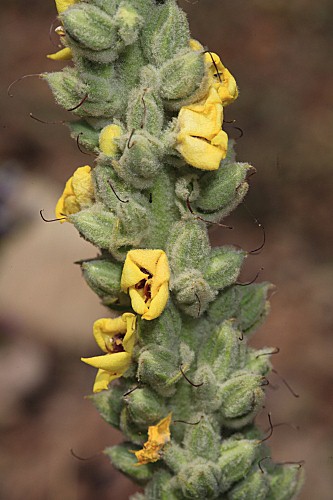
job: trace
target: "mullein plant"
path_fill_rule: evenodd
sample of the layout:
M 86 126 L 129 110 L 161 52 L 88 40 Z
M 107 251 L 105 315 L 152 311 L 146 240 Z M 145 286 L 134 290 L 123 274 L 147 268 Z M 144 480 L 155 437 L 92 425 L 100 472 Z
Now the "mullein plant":
M 269 310 L 268 296 L 271 286 L 268 282 L 239 287 L 237 278 L 248 253 L 232 245 L 211 248 L 206 227 L 220 222 L 242 201 L 248 190 L 248 177 L 254 170 L 249 164 L 236 162 L 233 143 L 222 129 L 224 108 L 238 97 L 237 83 L 217 54 L 205 50 L 202 44 L 191 38 L 186 16 L 174 0 L 55 0 L 60 22 L 57 29 L 62 49 L 48 57 L 54 60 L 67 60 L 71 63 L 61 71 L 43 74 L 58 103 L 79 118 L 69 124 L 72 137 L 94 157 L 93 164 L 76 168 L 56 206 L 56 218 L 73 224 L 81 236 L 99 249 L 97 258 L 81 261 L 83 277 L 106 307 L 106 317 L 97 320 L 92 328 L 100 353 L 81 360 L 97 370 L 91 399 L 103 418 L 124 434 L 125 443 L 104 450 L 113 465 L 145 489 L 133 496 L 133 500 L 229 499 L 234 500 L 287 500 L 296 497 L 302 482 L 302 471 L 297 464 L 275 464 L 270 460 L 265 437 L 254 424 L 255 417 L 262 408 L 273 349 L 255 350 L 247 345 L 247 339 L 263 321 Z

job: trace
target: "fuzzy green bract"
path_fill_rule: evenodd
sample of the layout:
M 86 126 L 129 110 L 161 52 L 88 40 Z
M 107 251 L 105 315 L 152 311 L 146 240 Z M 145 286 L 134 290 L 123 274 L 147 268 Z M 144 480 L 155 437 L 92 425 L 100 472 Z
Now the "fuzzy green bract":
M 227 154 L 222 153 L 228 137 L 220 128 L 223 121 L 223 107 L 238 96 L 235 80 L 220 61 L 215 69 L 212 61 L 221 59 L 209 57 L 201 44 L 191 38 L 186 16 L 174 0 L 67 0 L 57 2 L 62 30 L 61 39 L 72 59 L 72 65 L 44 75 L 58 103 L 75 114 L 77 119 L 69 125 L 72 137 L 96 157 L 90 174 L 94 192 L 86 207 L 79 203 L 83 187 L 68 184 L 66 194 L 76 209 L 62 217 L 75 226 L 81 236 L 96 246 L 101 253 L 94 259 L 81 262 L 83 277 L 105 306 L 107 311 L 136 312 L 133 300 L 149 304 L 153 293 L 159 305 L 150 321 L 136 316 L 135 344 L 126 350 L 132 355 L 130 368 L 106 389 L 90 397 L 103 419 L 124 433 L 124 443 L 104 450 L 113 465 L 144 488 L 144 492 L 133 496 L 133 500 L 227 499 L 232 500 L 289 500 L 296 496 L 302 484 L 302 471 L 298 465 L 282 465 L 260 460 L 269 453 L 261 441 L 265 436 L 254 426 L 254 419 L 262 408 L 273 349 L 265 348 L 258 351 L 247 346 L 247 339 L 264 320 L 269 310 L 268 295 L 272 285 L 266 283 L 238 286 L 238 275 L 249 253 L 231 244 L 212 249 L 207 229 L 225 217 L 241 203 L 248 190 L 248 178 L 254 167 L 236 161 L 233 141 L 229 140 Z M 150 255 L 166 255 L 161 279 L 135 260 L 138 249 L 151 251 Z M 102 337 L 96 337 L 108 359 L 123 349 L 123 337 L 114 335 L 104 347 Z M 124 287 L 123 269 L 125 260 L 140 276 Z M 171 417 L 171 425 L 159 436 L 159 426 Z M 152 288 L 163 281 L 159 293 Z M 136 460 L 145 453 L 145 462 Z M 143 263 L 147 254 L 139 253 Z

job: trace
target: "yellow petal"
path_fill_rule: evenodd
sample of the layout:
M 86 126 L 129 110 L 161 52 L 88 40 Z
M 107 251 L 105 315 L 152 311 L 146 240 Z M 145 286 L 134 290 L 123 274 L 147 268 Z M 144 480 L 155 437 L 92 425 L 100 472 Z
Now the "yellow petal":
M 110 156 L 115 156 L 119 149 L 114 139 L 118 137 L 123 133 L 121 127 L 115 124 L 105 126 L 102 130 L 99 137 L 99 148 L 105 155 Z
M 148 441 L 143 445 L 143 449 L 138 451 L 134 452 L 138 460 L 137 466 L 153 462 L 157 462 L 160 458 L 160 452 L 165 444 L 170 441 L 170 426 L 172 414 L 171 413 L 163 419 L 155 426 L 149 426 L 148 431 Z
M 81 209 L 91 206 L 92 202 L 94 198 L 94 188 L 92 179 L 91 174 L 91 167 L 87 165 L 86 166 L 80 167 L 74 172 L 72 180 L 72 187 L 76 198 L 79 205 Z
M 52 60 L 59 61 L 69 60 L 72 59 L 72 52 L 70 48 L 66 47 L 67 48 L 64 48 L 55 53 L 49 54 L 46 57 Z
M 168 285 L 167 281 L 160 286 L 159 290 L 156 295 L 151 301 L 148 311 L 142 315 L 142 319 L 147 320 L 151 320 L 155 319 L 160 316 L 164 309 L 167 303 L 169 294 Z
M 111 381 L 119 377 L 117 376 L 119 375 L 113 375 L 108 372 L 104 370 L 100 369 L 97 373 L 94 384 L 93 389 L 94 394 L 103 390 L 107 390 L 109 385 Z
M 125 336 L 123 340 L 123 346 L 126 352 L 127 352 L 131 355 L 135 344 L 136 338 L 135 334 L 136 322 L 136 317 L 134 314 L 130 313 L 125 313 L 121 316 L 126 322 L 127 326 L 127 330 Z
M 65 11 L 71 6 L 75 4 L 79 0 L 55 0 L 56 7 L 59 14 Z
M 133 309 L 137 314 L 142 315 L 148 312 L 148 307 L 144 300 L 144 298 L 140 295 L 139 291 L 134 288 L 135 287 L 130 287 L 129 292 L 129 293 L 131 300 L 131 304 Z
M 183 134 L 179 136 L 179 142 L 177 149 L 185 159 L 187 163 L 197 168 L 204 170 L 218 170 L 221 161 L 226 155 L 228 138 L 226 133 L 221 130 L 222 134 L 219 135 L 220 145 L 216 146 L 201 138 L 193 137 Z M 222 136 L 225 139 L 223 145 L 221 140 Z
M 121 278 L 121 290 L 126 293 L 128 292 L 128 289 L 147 277 L 147 275 L 141 271 L 139 266 L 133 261 L 130 254 L 134 251 L 130 251 L 127 255 L 125 260 Z
M 165 252 L 161 251 L 161 253 L 156 264 L 155 270 L 153 278 L 151 285 L 151 295 L 153 299 L 160 288 L 160 286 L 164 283 L 169 281 L 170 277 L 170 273 L 167 256 L 166 256 Z
M 87 364 L 96 368 L 104 370 L 109 372 L 113 375 L 117 375 L 119 377 L 125 372 L 130 365 L 131 361 L 131 356 L 126 352 L 119 352 L 117 353 L 108 354 L 87 358 L 81 358 L 81 360 Z

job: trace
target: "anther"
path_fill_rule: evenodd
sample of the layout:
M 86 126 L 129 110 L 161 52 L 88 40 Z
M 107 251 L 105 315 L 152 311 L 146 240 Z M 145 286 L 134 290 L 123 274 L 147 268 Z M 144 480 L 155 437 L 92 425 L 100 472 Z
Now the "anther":
M 122 200 L 117 193 L 114 188 L 110 180 L 107 181 L 110 187 L 118 200 L 123 203 L 127 203 L 131 200 Z
M 203 385 L 205 383 L 203 382 L 199 384 L 195 384 L 190 380 L 188 378 L 184 372 L 182 368 L 182 365 L 180 365 L 179 368 L 181 373 L 187 382 L 194 387 L 199 387 Z

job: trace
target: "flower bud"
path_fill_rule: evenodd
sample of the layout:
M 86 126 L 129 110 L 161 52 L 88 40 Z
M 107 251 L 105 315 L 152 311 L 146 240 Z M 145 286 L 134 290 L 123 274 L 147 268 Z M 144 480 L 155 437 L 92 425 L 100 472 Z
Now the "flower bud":
M 99 139 L 99 132 L 91 126 L 84 120 L 80 120 L 76 121 L 67 123 L 71 133 L 71 137 L 77 141 L 80 145 L 82 147 L 91 152 L 95 153 L 98 151 Z
M 255 470 L 248 475 L 241 481 L 236 484 L 227 495 L 228 500 L 263 500 L 267 499 L 268 487 L 266 475 L 261 473 L 256 466 Z M 292 497 L 288 497 L 289 500 Z
M 261 386 L 262 380 L 262 376 L 250 373 L 242 372 L 238 374 L 234 374 L 232 378 L 222 384 L 220 388 L 222 400 L 222 404 L 220 410 L 222 421 L 225 426 L 232 428 L 240 428 L 247 424 L 252 420 L 254 415 L 263 401 L 264 397 L 264 392 Z
M 126 389 L 124 389 L 124 384 L 120 385 L 113 385 L 111 389 L 104 391 L 99 392 L 87 397 L 92 401 L 92 402 L 99 412 L 102 418 L 108 423 L 112 425 L 118 429 L 120 428 L 120 417 L 121 411 L 124 405 L 122 397 Z
M 142 350 L 138 360 L 138 367 L 137 376 L 140 381 L 151 386 L 157 393 L 167 398 L 175 393 L 175 384 L 182 376 L 179 368 L 180 364 L 177 344 L 172 351 L 157 345 L 151 345 L 146 350 Z
M 150 18 L 146 22 L 142 32 L 142 44 L 145 55 L 150 63 L 156 66 L 160 66 L 165 62 L 169 60 L 182 49 L 188 46 L 190 38 L 188 25 L 186 17 L 184 13 L 177 5 L 175 0 L 167 0 L 164 4 L 159 6 L 152 11 Z
M 151 389 L 147 387 L 137 389 L 128 395 L 125 399 L 128 411 L 128 415 L 135 424 L 137 426 L 143 429 L 147 429 L 147 426 L 154 424 L 162 418 L 167 412 L 165 407 L 163 398 L 157 394 Z
M 210 334 L 206 339 L 198 355 L 198 365 L 205 365 L 210 366 L 218 382 L 222 382 L 230 377 L 231 374 L 239 368 L 238 364 L 239 362 L 239 332 L 234 327 L 232 321 L 225 321 L 222 325 Z
M 220 457 L 218 461 L 221 471 L 221 492 L 226 492 L 232 485 L 246 476 L 250 470 L 254 461 L 257 457 L 258 453 L 258 442 L 255 440 L 230 438 L 230 439 L 225 440 L 220 448 Z
M 191 456 L 197 456 L 211 461 L 215 463 L 219 457 L 220 447 L 220 435 L 215 430 L 207 418 L 202 418 L 197 425 L 187 427 L 183 443 L 186 450 Z
M 248 163 L 231 163 L 223 161 L 219 169 L 213 172 L 208 172 L 203 175 L 199 181 L 200 187 L 200 195 L 195 205 L 201 212 L 208 213 L 219 212 L 219 217 L 225 217 L 242 201 L 248 189 L 248 185 L 246 178 L 253 168 Z
M 179 497 L 173 492 L 173 488 L 172 477 L 169 472 L 163 469 L 155 472 L 151 481 L 150 481 L 145 489 L 145 497 L 141 499 L 137 499 L 131 495 L 131 500 L 151 500 L 155 499 L 164 500 L 179 500 Z
M 119 161 L 113 161 L 112 164 L 114 169 L 123 180 L 130 185 L 138 189 L 145 189 L 150 187 L 153 183 L 162 166 L 160 159 L 162 151 L 162 145 L 157 139 L 143 130 L 132 131 L 128 136 L 124 148 L 123 153 Z
M 252 284 L 245 287 L 239 287 L 240 302 L 239 309 L 238 322 L 239 326 L 244 333 L 248 334 L 256 330 L 263 322 L 268 314 L 270 309 L 270 305 L 267 299 L 268 294 L 274 287 L 273 285 L 267 282 L 256 284 Z
M 239 291 L 241 287 L 237 286 L 231 286 L 220 292 L 218 296 L 214 301 L 209 307 L 208 312 L 208 317 L 210 321 L 216 324 L 219 324 L 226 320 L 233 318 L 236 318 L 240 302 Z M 248 288 L 247 286 L 242 288 Z
M 135 88 L 129 96 L 127 114 L 127 124 L 128 130 L 146 129 L 151 135 L 158 135 L 161 131 L 163 125 L 164 117 L 163 105 L 159 97 L 152 92 L 149 88 Z
M 246 252 L 243 251 L 231 246 L 225 246 L 212 249 L 208 264 L 204 274 L 205 278 L 212 288 L 219 290 L 231 285 L 231 284 L 235 282 L 239 274 L 243 261 L 246 256 Z
M 204 278 L 201 272 L 195 269 L 188 269 L 180 274 L 175 278 L 173 279 L 171 289 L 177 302 L 179 307 L 187 314 L 193 317 L 199 317 L 207 308 L 209 303 L 214 299 L 216 292 L 212 289 Z
M 221 404 L 221 400 L 215 375 L 210 365 L 206 364 L 201 364 L 196 371 L 194 375 L 191 380 L 198 386 L 193 389 L 193 395 L 199 404 L 204 410 L 208 411 L 213 411 L 218 410 Z
M 177 477 L 182 493 L 185 499 L 194 499 L 198 500 L 207 499 L 214 499 L 218 497 L 219 487 L 219 480 L 220 472 L 218 466 L 212 462 L 207 462 L 207 460 L 203 460 L 197 459 L 196 461 L 192 461 L 191 464 L 181 470 Z
M 130 45 L 135 43 L 138 37 L 141 28 L 143 24 L 144 20 L 139 13 L 131 3 L 134 2 L 126 1 L 122 1 L 118 8 L 114 19 L 117 26 L 119 35 L 123 41 L 125 45 Z
M 275 466 L 274 470 L 268 474 L 269 488 L 268 498 L 272 500 L 288 500 L 296 497 L 302 487 L 304 480 L 304 472 L 297 464 L 295 465 Z
M 89 60 L 91 55 L 93 55 L 92 60 L 98 61 L 99 51 L 105 56 L 106 51 L 109 53 L 107 58 L 98 62 L 113 62 L 117 57 L 121 44 L 118 35 L 116 21 L 108 14 L 96 6 L 84 2 L 74 6 L 62 13 L 61 17 L 66 33 L 69 44 L 73 48 L 77 47 L 82 50 L 89 49 L 84 53 Z
M 127 295 L 120 292 L 120 281 L 122 268 L 119 264 L 105 259 L 88 260 L 81 263 L 81 267 L 85 280 L 90 287 L 102 300 L 105 305 L 109 305 L 118 310 L 124 309 L 129 310 L 131 306 Z
M 184 271 L 192 269 L 202 269 L 206 267 L 206 262 L 210 253 L 210 248 L 207 230 L 205 224 L 196 220 L 192 217 L 185 217 L 173 226 L 169 235 L 168 241 L 167 252 L 172 273 L 176 276 Z
M 76 70 L 73 68 L 64 68 L 62 71 L 58 72 L 49 73 L 44 76 L 51 89 L 58 104 L 66 109 L 71 109 L 78 105 L 83 98 L 88 94 L 88 86 L 79 77 Z M 84 107 L 84 103 L 72 112 L 80 116 L 87 116 Z
M 145 484 L 152 477 L 153 473 L 153 467 L 149 464 L 141 465 L 139 468 L 137 465 L 137 460 L 132 450 L 138 449 L 139 447 L 132 444 L 127 443 L 111 447 L 105 449 L 104 452 L 110 459 L 114 467 L 124 473 L 128 477 L 135 480 L 138 484 Z
M 190 96 L 199 88 L 204 77 L 205 69 L 204 59 L 202 55 L 191 50 L 187 50 L 177 54 L 171 59 L 164 63 L 160 69 L 161 87 L 161 95 L 164 100 L 171 101 L 187 98 Z
M 109 248 L 112 233 L 115 231 L 117 221 L 115 216 L 111 213 L 104 210 L 101 204 L 96 204 L 89 208 L 68 216 L 68 220 L 73 223 L 76 228 L 84 238 L 100 248 L 107 249 Z

